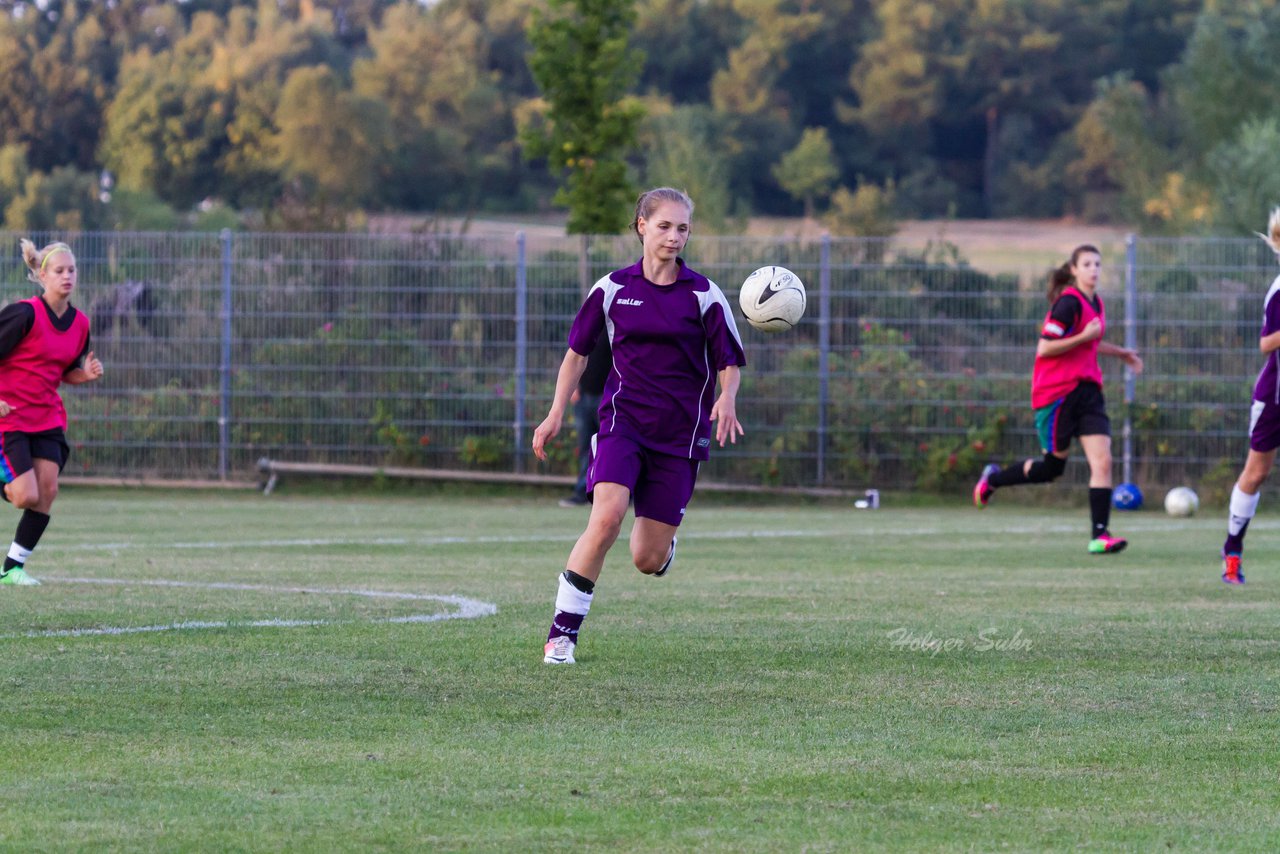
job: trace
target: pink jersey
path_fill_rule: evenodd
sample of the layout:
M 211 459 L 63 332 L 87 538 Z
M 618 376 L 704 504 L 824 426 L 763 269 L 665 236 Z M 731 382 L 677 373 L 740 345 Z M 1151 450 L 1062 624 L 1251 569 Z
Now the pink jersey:
M 70 328 L 65 332 L 58 331 L 48 317 L 48 311 L 40 296 L 25 300 L 34 310 L 34 320 L 31 329 L 18 345 L 0 361 L 0 398 L 14 408 L 10 414 L 0 419 L 0 431 L 36 432 L 58 428 L 66 430 L 67 420 L 65 409 L 57 390 L 66 371 L 76 365 L 82 354 L 89 335 L 89 319 L 78 310 Z
M 1066 396 L 1083 380 L 1102 385 L 1102 374 L 1098 361 L 1098 352 L 1102 335 L 1056 356 L 1044 357 L 1037 355 L 1034 362 L 1032 384 L 1032 409 L 1038 409 Z M 1066 287 L 1061 296 L 1073 295 L 1080 302 L 1081 311 L 1075 325 L 1070 329 L 1061 329 L 1053 317 L 1052 306 L 1041 329 L 1045 337 L 1058 339 L 1077 334 L 1096 316 L 1102 324 L 1102 333 L 1105 334 L 1106 324 L 1105 311 L 1101 298 L 1097 297 L 1097 307 L 1075 287 Z

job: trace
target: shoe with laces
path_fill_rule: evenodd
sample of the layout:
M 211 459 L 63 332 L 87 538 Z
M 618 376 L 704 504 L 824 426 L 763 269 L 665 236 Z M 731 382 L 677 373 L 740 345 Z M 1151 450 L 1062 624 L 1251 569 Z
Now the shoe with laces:
M 1090 541 L 1088 548 L 1089 553 L 1094 554 L 1113 554 L 1124 550 L 1127 546 L 1127 540 L 1113 536 L 1108 533 L 1104 533 Z
M 1245 582 L 1245 577 L 1242 570 L 1242 564 L 1241 555 L 1237 553 L 1228 553 L 1223 555 L 1223 571 L 1221 577 L 1223 582 L 1228 584 L 1243 585 Z
M 27 574 L 22 566 L 16 566 L 0 576 L 0 584 L 28 586 L 33 586 L 40 585 L 41 582 Z
M 988 464 L 982 471 L 980 478 L 973 488 L 973 500 L 976 507 L 981 510 L 987 505 L 995 488 L 989 485 L 989 478 L 1001 469 L 996 464 Z
M 551 664 L 576 664 L 574 656 L 575 642 L 567 636 L 562 635 L 547 641 L 544 647 L 544 663 Z
M 654 577 L 661 577 L 665 575 L 671 566 L 674 560 L 676 550 L 677 538 L 673 537 L 667 558 L 663 564 L 657 572 L 653 573 Z

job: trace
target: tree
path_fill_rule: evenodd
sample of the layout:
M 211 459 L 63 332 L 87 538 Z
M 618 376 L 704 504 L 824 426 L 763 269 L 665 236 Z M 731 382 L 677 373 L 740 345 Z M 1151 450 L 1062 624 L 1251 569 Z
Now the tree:
M 732 154 L 731 183 L 754 205 L 781 207 L 787 202 L 770 175 L 770 167 L 776 163 L 803 126 L 793 110 L 793 97 L 780 83 L 790 66 L 790 55 L 823 26 L 824 14 L 805 2 L 801 11 L 793 11 L 796 4 L 787 0 L 733 0 L 732 11 L 741 21 L 738 28 L 741 32 L 727 56 L 727 63 L 716 72 L 711 85 L 711 104 L 718 114 L 727 120 L 724 148 Z
M 1217 206 L 1215 223 L 1229 232 L 1248 234 L 1260 230 L 1271 209 L 1280 203 L 1280 170 L 1276 170 L 1276 153 L 1280 148 L 1280 123 L 1274 115 L 1268 118 L 1247 120 L 1239 129 L 1235 138 L 1219 144 L 1208 156 L 1207 165 L 1211 178 L 1212 196 Z
M 27 232 L 56 230 L 65 231 L 98 230 L 107 224 L 107 208 L 100 200 L 97 174 L 78 171 L 68 166 L 54 169 L 51 173 L 33 172 L 26 177 L 22 193 L 11 200 L 4 212 L 5 228 Z
M 568 232 L 609 234 L 621 232 L 629 220 L 634 193 L 628 178 L 625 157 L 636 146 L 637 130 L 644 111 L 637 102 L 624 97 L 636 79 L 643 57 L 627 43 L 635 16 L 633 0 L 548 0 L 548 9 L 535 11 L 529 33 L 531 48 L 528 65 L 545 98 L 545 124 L 537 123 L 525 129 L 522 139 L 528 156 L 546 158 L 552 171 L 569 173 L 553 200 L 569 207 Z
M 369 200 L 378 184 L 377 165 L 385 160 L 388 147 L 388 121 L 386 107 L 380 102 L 344 91 L 332 70 L 324 65 L 294 69 L 285 84 L 276 118 L 280 131 L 274 146 L 284 178 L 301 184 L 306 199 L 344 209 Z
M 673 107 L 664 104 L 662 108 L 651 109 L 642 133 L 642 145 L 646 152 L 645 173 L 648 184 L 678 187 L 688 193 L 696 205 L 696 226 L 698 231 L 721 232 L 725 230 L 734 204 L 731 188 L 727 156 L 720 146 L 722 117 L 717 118 L 706 105 L 688 105 Z
M 1210 8 L 1201 14 L 1182 58 L 1167 74 L 1167 82 L 1179 111 L 1185 136 L 1192 149 L 1203 156 L 1219 144 L 1234 137 L 1237 129 L 1246 120 L 1275 114 L 1276 94 L 1280 89 L 1280 70 L 1274 60 L 1280 51 L 1280 4 L 1267 9 L 1241 3 L 1242 8 L 1228 12 Z
M 773 167 L 772 173 L 780 186 L 794 198 L 804 202 L 805 217 L 813 218 L 815 209 L 815 198 L 829 196 L 839 176 L 832 145 L 825 128 L 807 128 L 798 144 Z
M 894 188 L 891 182 L 884 189 L 874 184 L 863 183 L 853 192 L 844 187 L 838 188 L 832 196 L 831 207 L 825 219 L 827 225 L 833 233 L 870 237 L 889 237 L 896 233 L 899 227 L 893 216 Z
M 440 5 L 425 10 L 409 4 L 388 10 L 382 26 L 369 32 L 371 56 L 356 61 L 353 71 L 354 87 L 359 94 L 385 103 L 390 116 L 394 145 L 389 163 L 387 202 L 413 208 L 474 208 L 495 195 L 515 195 L 512 188 L 520 182 L 514 173 L 519 157 L 512 155 L 515 128 L 507 94 L 500 88 L 501 75 L 490 71 L 492 50 L 487 29 L 471 15 L 482 10 Z

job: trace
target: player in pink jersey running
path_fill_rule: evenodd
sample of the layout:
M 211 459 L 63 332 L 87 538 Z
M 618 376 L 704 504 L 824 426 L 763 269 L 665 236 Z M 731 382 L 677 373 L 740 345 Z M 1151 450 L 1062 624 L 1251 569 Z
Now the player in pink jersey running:
M 1125 549 L 1127 541 L 1109 532 L 1112 468 L 1110 422 L 1106 411 L 1098 355 L 1117 357 L 1139 374 L 1144 364 L 1135 351 L 1102 341 L 1106 328 L 1105 308 L 1096 290 L 1101 268 L 1101 254 L 1095 246 L 1081 245 L 1072 252 L 1070 260 L 1052 272 L 1047 296 L 1051 307 L 1044 320 L 1033 367 L 1032 406 L 1044 457 L 1005 467 L 986 465 L 972 493 L 976 507 L 985 507 L 996 488 L 1053 481 L 1065 471 L 1071 439 L 1078 436 L 1090 467 L 1089 490 L 1091 517 L 1091 537 L 1087 550 L 1094 554 L 1112 554 Z
M 77 282 L 76 257 L 65 243 L 52 243 L 39 251 L 30 240 L 21 240 L 22 256 L 29 270 L 28 278 L 41 286 L 43 294 L 0 308 L 0 475 L 4 499 L 23 510 L 12 545 L 0 570 L 0 584 L 31 585 L 40 583 L 25 572 L 25 564 L 50 521 L 50 510 L 57 495 L 59 475 L 70 454 L 65 435 L 67 416 L 57 389 L 62 382 L 77 384 L 100 379 L 104 368 L 90 349 L 89 319 L 69 303 Z

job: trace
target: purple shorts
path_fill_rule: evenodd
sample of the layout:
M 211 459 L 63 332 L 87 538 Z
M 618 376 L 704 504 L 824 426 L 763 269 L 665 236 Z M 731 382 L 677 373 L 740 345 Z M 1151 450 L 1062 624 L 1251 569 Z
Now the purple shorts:
M 591 492 L 599 482 L 617 483 L 628 488 L 633 496 L 635 515 L 679 527 L 693 491 L 700 465 L 698 461 L 652 451 L 623 436 L 607 435 L 593 441 L 593 455 L 588 474 L 587 491 Z
M 1262 453 L 1273 451 L 1280 447 L 1280 404 L 1256 399 L 1252 401 L 1250 416 L 1250 449 Z

